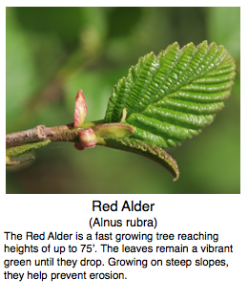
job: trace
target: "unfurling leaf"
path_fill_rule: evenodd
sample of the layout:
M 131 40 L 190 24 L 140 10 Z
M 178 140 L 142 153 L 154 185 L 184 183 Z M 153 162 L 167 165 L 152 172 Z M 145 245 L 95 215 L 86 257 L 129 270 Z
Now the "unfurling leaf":
M 137 65 L 131 67 L 126 78 L 124 77 L 120 80 L 114 88 L 110 97 L 105 118 L 105 123 L 114 122 L 119 122 L 122 120 L 123 110 L 126 109 L 126 116 L 124 124 L 132 125 L 136 130 L 133 135 L 129 137 L 131 144 L 133 140 L 139 140 L 145 143 L 151 143 L 155 146 L 162 148 L 172 147 L 181 144 L 185 139 L 190 138 L 200 132 L 203 127 L 212 122 L 216 114 L 224 105 L 223 101 L 230 95 L 231 89 L 235 75 L 235 65 L 234 61 L 224 48 L 213 43 L 209 45 L 205 41 L 196 47 L 191 43 L 180 49 L 177 43 L 170 45 L 165 51 L 161 51 L 157 57 L 153 52 L 146 55 L 138 61 Z
M 105 124 L 102 124 L 92 127 L 97 137 L 106 138 L 122 138 L 131 136 L 134 132 L 135 130 L 136 129 L 131 126 L 126 124 L 118 123 L 109 123 Z
M 23 153 L 25 154 L 21 154 L 16 156 L 6 155 L 6 166 L 16 166 L 22 163 L 35 159 L 34 155 L 31 153 Z
M 179 172 L 177 164 L 175 160 L 163 149 L 151 143 L 129 138 L 120 138 L 116 139 L 106 139 L 105 141 L 107 146 L 112 148 L 119 149 L 130 152 L 139 154 L 146 157 L 151 159 L 157 162 L 163 166 L 168 170 L 171 172 L 174 177 L 174 180 L 177 180 L 179 176 Z
M 47 145 L 47 144 L 51 142 L 48 138 L 47 140 L 34 143 L 32 143 L 16 146 L 11 147 L 6 149 L 6 165 L 9 166 L 13 166 L 18 165 L 22 163 L 26 162 L 35 158 L 31 152 L 29 151 L 34 150 Z

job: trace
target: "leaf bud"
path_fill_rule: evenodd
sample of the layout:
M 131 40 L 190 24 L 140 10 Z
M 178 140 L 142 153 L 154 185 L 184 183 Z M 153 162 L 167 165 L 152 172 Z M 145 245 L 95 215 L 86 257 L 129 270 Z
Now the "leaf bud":
M 82 90 L 80 89 L 77 94 L 76 97 L 75 102 L 74 119 L 74 127 L 78 127 L 82 125 L 83 124 L 86 117 L 88 111 L 87 107 L 87 103 L 86 102 L 85 97 Z
M 89 129 L 83 130 L 78 132 L 79 138 L 80 141 L 83 147 L 87 148 L 91 148 L 95 146 L 97 142 L 96 136 L 94 132 L 91 128 L 87 128 Z

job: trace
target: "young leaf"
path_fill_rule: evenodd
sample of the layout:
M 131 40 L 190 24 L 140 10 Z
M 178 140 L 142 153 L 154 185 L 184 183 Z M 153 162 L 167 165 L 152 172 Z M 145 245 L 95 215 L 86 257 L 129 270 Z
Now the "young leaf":
M 24 153 L 28 152 L 32 150 L 34 150 L 47 145 L 47 144 L 51 142 L 48 138 L 47 140 L 42 141 L 33 143 L 30 143 L 18 146 L 14 146 L 6 149 L 6 155 L 9 156 L 17 156 Z
M 224 105 L 223 101 L 229 96 L 235 75 L 235 65 L 234 61 L 223 47 L 212 43 L 208 46 L 207 42 L 205 41 L 196 47 L 191 43 L 180 49 L 177 43 L 170 45 L 165 51 L 161 51 L 157 57 L 151 52 L 139 60 L 137 65 L 131 67 L 126 78 L 122 78 L 114 88 L 110 97 L 105 118 L 105 122 L 121 122 L 123 109 L 126 109 L 126 119 L 124 123 L 128 124 L 136 128 L 136 132 L 129 138 L 152 143 L 157 146 L 163 148 L 179 145 L 183 141 L 199 133 L 203 127 L 212 122 L 217 111 L 221 109 Z
M 6 149 L 6 165 L 9 166 L 15 166 L 33 159 L 35 159 L 35 158 L 31 152 L 29 151 L 34 150 L 47 145 L 47 144 L 51 142 L 48 138 L 47 140 L 42 141 L 33 143 L 30 143 L 22 145 L 14 146 Z
M 10 155 L 6 155 L 6 165 L 9 166 L 15 166 L 28 161 L 31 160 L 35 159 L 35 158 L 32 153 L 28 152 L 30 153 L 25 153 L 15 156 Z
M 122 138 L 131 136 L 134 133 L 135 129 L 131 126 L 126 124 L 118 123 L 109 123 L 105 124 L 102 124 L 92 127 L 97 137 L 103 138 Z
M 153 144 L 148 142 L 144 142 L 136 139 L 126 138 L 119 138 L 115 139 L 107 138 L 105 140 L 105 146 L 130 152 L 139 154 L 146 157 L 151 159 L 157 162 L 166 168 L 166 169 L 170 171 L 174 177 L 174 180 L 177 180 L 179 176 L 179 172 L 177 164 L 175 160 L 163 149 Z

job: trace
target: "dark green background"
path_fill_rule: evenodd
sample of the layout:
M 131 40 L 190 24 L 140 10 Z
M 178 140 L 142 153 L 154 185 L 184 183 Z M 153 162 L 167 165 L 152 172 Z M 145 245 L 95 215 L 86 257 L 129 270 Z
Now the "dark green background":
M 83 89 L 88 105 L 88 113 L 86 121 L 104 119 L 108 100 L 113 86 L 122 76 L 126 76 L 129 67 L 137 63 L 139 57 L 151 51 L 157 53 L 177 40 L 181 46 L 191 42 L 198 44 L 204 40 L 213 41 L 224 46 L 237 62 L 237 74 L 231 96 L 226 102 L 226 107 L 218 113 L 214 123 L 204 129 L 200 135 L 184 142 L 182 146 L 167 150 L 178 161 L 180 176 L 178 182 L 173 182 L 171 174 L 155 162 L 136 155 L 100 146 L 82 151 L 77 151 L 70 142 L 53 143 L 35 152 L 36 160 L 15 168 L 8 167 L 6 174 L 6 193 L 107 193 L 111 194 L 190 193 L 240 193 L 240 13 L 240 9 L 235 7 L 195 8 L 188 7 L 166 8 L 58 8 L 6 8 L 6 67 L 7 71 L 6 92 L 6 133 L 29 129 L 41 124 L 52 126 L 67 124 L 73 122 L 74 99 L 79 88 Z

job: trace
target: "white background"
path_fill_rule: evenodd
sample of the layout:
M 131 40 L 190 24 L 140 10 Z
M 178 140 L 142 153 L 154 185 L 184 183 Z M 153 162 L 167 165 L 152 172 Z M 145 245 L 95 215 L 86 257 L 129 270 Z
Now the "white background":
M 12 267 L 8 269 L 1 268 L 2 273 L 7 270 L 11 272 L 24 272 L 28 269 L 33 272 L 41 271 L 46 272 L 110 272 L 124 272 L 128 279 L 124 280 L 57 280 L 52 282 L 48 279 L 42 282 L 38 280 L 4 280 L 1 275 L 2 286 L 1 293 L 9 299 L 23 298 L 48 299 L 56 298 L 60 299 L 92 297 L 94 299 L 98 297 L 105 299 L 124 299 L 128 297 L 146 299 L 153 297 L 173 299 L 179 299 L 183 297 L 187 299 L 246 299 L 245 292 L 245 286 L 247 282 L 247 223 L 246 219 L 247 209 L 244 196 L 238 195 L 61 195 L 11 196 L 6 195 L 2 204 L 1 233 L 2 244 L 23 245 L 26 241 L 18 241 L 6 242 L 4 231 L 11 231 L 25 235 L 26 230 L 38 233 L 54 231 L 68 233 L 93 233 L 97 231 L 104 233 L 129 233 L 133 232 L 152 233 L 195 233 L 200 232 L 219 233 L 219 242 L 209 244 L 226 246 L 232 244 L 234 252 L 229 254 L 194 254 L 190 253 L 172 254 L 167 253 L 153 254 L 131 254 L 113 253 L 101 254 L 99 246 L 97 249 L 98 253 L 88 255 L 80 253 L 61 255 L 65 259 L 100 258 L 105 262 L 105 266 L 100 269 L 78 267 L 74 269 L 70 267 L 57 268 L 51 271 L 51 267 L 26 267 Z M 115 257 L 119 259 L 131 259 L 135 258 L 149 259 L 169 259 L 173 257 L 181 259 L 196 259 L 202 257 L 209 259 L 226 259 L 229 267 L 197 267 L 193 266 L 186 269 L 182 267 L 150 267 L 144 269 L 140 267 L 111 267 L 106 264 L 109 257 Z M 88 224 L 90 217 L 102 217 L 106 219 L 118 219 L 137 218 L 150 219 L 155 217 L 159 220 L 157 229 L 134 228 L 130 229 L 124 226 L 120 228 L 100 228 L 90 229 Z M 154 212 L 120 212 L 121 204 L 126 200 L 132 200 L 150 203 L 155 203 Z M 92 199 L 108 203 L 118 200 L 119 206 L 119 212 L 92 212 Z M 1 252 L 1 262 L 5 259 L 23 259 L 59 257 L 53 254 L 28 254 L 24 255 L 10 254 L 6 255 Z M 174 245 L 181 243 L 177 241 L 171 242 L 157 242 L 149 243 L 145 241 L 139 242 L 123 242 L 127 245 Z M 62 242 L 34 241 L 33 244 L 39 246 L 50 243 L 55 245 L 80 244 L 81 242 L 68 241 Z M 184 241 L 183 245 L 188 245 L 190 250 L 193 244 L 200 246 L 208 243 L 207 241 L 199 242 Z M 107 243 L 114 245 L 119 245 L 113 241 Z M 98 246 L 99 242 L 92 242 Z

